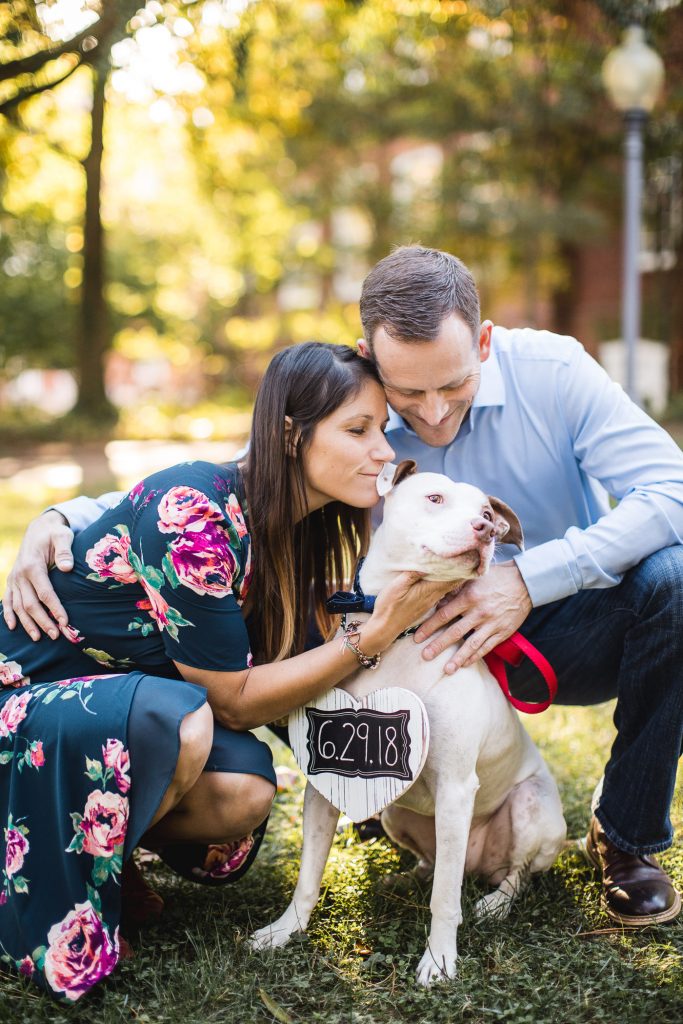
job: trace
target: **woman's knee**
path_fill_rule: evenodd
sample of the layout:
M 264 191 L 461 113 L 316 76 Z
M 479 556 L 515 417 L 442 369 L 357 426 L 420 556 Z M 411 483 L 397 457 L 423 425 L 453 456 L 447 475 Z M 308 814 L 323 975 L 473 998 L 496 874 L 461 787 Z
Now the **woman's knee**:
M 270 812 L 275 792 L 275 786 L 267 779 L 258 775 L 222 772 L 206 773 L 205 778 L 212 791 L 212 804 L 215 814 L 215 826 L 225 841 L 232 840 L 250 832 L 263 822 Z
M 213 738 L 213 717 L 209 704 L 205 704 L 186 715 L 181 722 L 179 731 L 180 749 L 174 780 L 175 785 L 183 792 L 189 790 L 198 779 L 210 754 Z

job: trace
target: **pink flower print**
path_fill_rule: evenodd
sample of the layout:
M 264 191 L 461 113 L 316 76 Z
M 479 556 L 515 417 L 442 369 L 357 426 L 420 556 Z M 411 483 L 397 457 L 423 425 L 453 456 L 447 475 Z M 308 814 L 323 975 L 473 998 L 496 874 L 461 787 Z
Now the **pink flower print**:
M 26 717 L 26 707 L 32 695 L 28 690 L 23 693 L 12 695 L 0 708 L 0 737 L 5 738 L 16 732 L 19 725 Z
M 24 677 L 21 665 L 15 661 L 6 661 L 0 661 L 0 686 L 11 687 L 18 687 L 24 685 L 28 680 Z
M 152 619 L 156 621 L 160 631 L 169 624 L 169 620 L 167 614 L 169 607 L 168 602 L 161 596 L 160 592 L 151 587 L 143 577 L 140 581 L 147 596 L 147 599 L 136 602 L 136 607 L 149 613 Z
M 242 866 L 254 844 L 253 836 L 251 834 L 241 839 L 227 844 L 216 844 L 209 845 L 203 868 L 196 871 L 203 876 L 208 875 L 214 878 L 222 878 L 232 873 Z
M 31 957 L 27 955 L 18 964 L 18 970 L 21 975 L 31 977 L 35 971 L 35 965 Z
M 130 759 L 128 751 L 124 748 L 123 744 L 120 740 L 109 738 L 105 746 L 102 747 L 103 757 L 104 763 L 106 767 L 114 770 L 114 775 L 117 786 L 121 793 L 127 793 L 130 787 L 131 781 L 129 773 L 130 771 Z
M 106 534 L 86 554 L 85 559 L 90 568 L 101 578 L 112 578 L 121 583 L 137 583 L 137 576 L 129 561 L 129 554 L 131 545 L 130 538 L 126 533 L 121 536 Z
M 238 603 L 241 605 L 246 599 L 251 582 L 253 573 L 251 545 L 248 541 L 247 548 L 246 561 L 242 580 L 239 587 L 239 592 Z
M 243 513 L 241 507 L 235 494 L 231 493 L 226 502 L 226 513 L 235 527 L 240 538 L 245 536 L 248 531 Z
M 35 972 L 35 964 L 31 957 L 27 955 L 17 964 L 19 973 L 24 976 L 31 977 Z
M 199 595 L 208 594 L 220 598 L 232 592 L 232 581 L 238 568 L 237 561 L 229 543 L 229 539 L 225 531 L 214 523 L 208 523 L 202 533 L 187 534 L 175 540 L 169 547 L 168 551 L 171 563 L 180 583 L 188 587 Z
M 80 677 L 71 677 L 55 681 L 55 684 L 59 686 L 67 686 L 78 683 L 87 683 L 93 680 L 103 678 L 109 679 L 113 676 L 109 673 L 102 673 L 104 674 L 82 676 Z
M 45 758 L 42 741 L 32 741 L 30 748 L 30 757 L 32 766 L 37 768 L 45 765 Z
M 141 481 L 129 492 L 128 497 L 132 504 L 136 505 L 139 499 L 144 492 L 144 481 Z
M 158 529 L 163 533 L 201 532 L 208 523 L 223 520 L 223 513 L 217 504 L 200 491 L 188 486 L 177 486 L 170 489 L 162 498 L 158 507 Z
M 117 794 L 95 790 L 88 796 L 82 819 L 78 827 L 84 833 L 83 850 L 97 857 L 112 857 L 116 848 L 124 842 L 128 819 L 128 799 Z
M 47 938 L 48 947 L 45 957 L 44 971 L 47 982 L 55 992 L 63 992 L 69 1000 L 75 1001 L 95 984 L 112 972 L 118 960 L 118 943 L 115 938 L 113 942 L 103 922 L 97 914 L 90 901 L 76 904 L 63 920 L 50 928 Z
M 77 629 L 69 625 L 66 626 L 59 624 L 58 627 L 61 634 L 72 644 L 76 644 L 84 642 L 84 638 Z
M 4 830 L 6 846 L 6 855 L 5 870 L 8 878 L 14 875 L 22 869 L 24 863 L 24 859 L 29 850 L 29 843 L 25 835 L 20 831 L 11 827 Z
M 0 894 L 0 906 L 4 906 L 7 902 L 8 901 L 8 897 L 7 893 L 4 889 Z

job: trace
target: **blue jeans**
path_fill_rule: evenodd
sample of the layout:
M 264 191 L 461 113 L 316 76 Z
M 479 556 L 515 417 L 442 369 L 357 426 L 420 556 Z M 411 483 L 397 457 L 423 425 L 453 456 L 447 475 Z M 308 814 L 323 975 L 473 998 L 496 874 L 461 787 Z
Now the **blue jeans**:
M 655 553 L 627 572 L 620 584 L 612 588 L 584 590 L 570 597 L 532 610 L 520 630 L 548 659 L 558 675 L 558 705 L 590 705 L 617 697 L 614 719 L 617 733 L 605 771 L 604 786 L 596 814 L 608 838 L 624 851 L 637 854 L 656 853 L 671 845 L 673 834 L 669 813 L 683 741 L 683 546 L 677 545 Z M 520 667 L 509 671 L 510 688 L 516 697 L 539 700 L 548 695 L 536 671 L 526 658 Z

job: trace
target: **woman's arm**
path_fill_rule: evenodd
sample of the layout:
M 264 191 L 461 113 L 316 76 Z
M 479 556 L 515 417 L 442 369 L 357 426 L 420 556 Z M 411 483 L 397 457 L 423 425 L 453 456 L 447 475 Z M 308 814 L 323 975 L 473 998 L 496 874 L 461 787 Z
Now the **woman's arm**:
M 286 660 L 236 672 L 222 672 L 199 669 L 176 662 L 177 668 L 186 680 L 205 686 L 214 715 L 221 724 L 236 730 L 246 730 L 273 721 L 325 692 L 357 669 L 360 663 L 353 651 L 343 648 L 338 637 L 321 646 Z M 423 581 L 416 573 L 404 572 L 378 596 L 373 614 L 361 627 L 359 645 L 364 654 L 371 656 L 386 650 L 397 636 L 425 614 L 452 587 L 452 583 Z

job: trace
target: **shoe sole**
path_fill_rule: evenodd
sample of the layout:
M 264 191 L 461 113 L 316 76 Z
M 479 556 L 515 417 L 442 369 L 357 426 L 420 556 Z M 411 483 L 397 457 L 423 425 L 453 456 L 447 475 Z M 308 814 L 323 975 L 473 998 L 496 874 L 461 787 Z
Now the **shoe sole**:
M 670 908 L 657 914 L 645 915 L 621 915 L 610 908 L 603 893 L 601 900 L 602 908 L 609 918 L 625 928 L 635 929 L 669 922 L 675 919 L 681 913 L 681 897 L 675 889 L 675 902 Z M 576 840 L 576 847 L 589 866 L 593 868 L 596 873 L 602 874 L 602 866 L 599 859 L 595 857 L 587 842 L 587 837 Z

